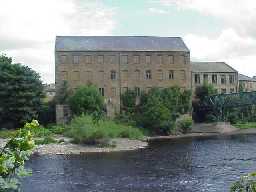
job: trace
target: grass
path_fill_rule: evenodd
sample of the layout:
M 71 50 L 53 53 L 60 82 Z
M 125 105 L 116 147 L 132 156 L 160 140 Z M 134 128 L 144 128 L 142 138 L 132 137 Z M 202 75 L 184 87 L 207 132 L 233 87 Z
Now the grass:
M 121 124 L 111 120 L 100 120 L 99 122 L 95 123 L 92 118 L 93 117 L 87 116 L 81 116 L 73 119 L 70 124 L 66 126 L 66 131 L 64 134 L 69 137 L 73 138 L 74 142 L 77 143 L 96 144 L 99 142 L 112 138 L 123 138 L 138 139 L 142 139 L 143 135 L 142 131 L 137 128 L 127 125 Z
M 0 138 L 6 139 L 9 138 L 13 137 L 16 133 L 16 130 L 9 130 L 3 129 L 5 130 L 0 130 Z
M 256 122 L 247 122 L 245 123 L 239 123 L 233 125 L 236 127 L 242 129 L 256 128 Z

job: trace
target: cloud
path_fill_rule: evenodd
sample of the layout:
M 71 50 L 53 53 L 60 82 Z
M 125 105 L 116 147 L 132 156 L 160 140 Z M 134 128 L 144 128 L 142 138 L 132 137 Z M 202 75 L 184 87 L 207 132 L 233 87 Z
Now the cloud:
M 147 9 L 149 10 L 148 11 L 154 14 L 165 14 L 169 13 L 165 10 L 151 7 Z
M 56 35 L 110 35 L 115 26 L 115 23 L 113 17 L 115 13 L 115 9 L 107 7 L 99 0 L 94 1 L 84 0 L 71 0 L 67 1 L 59 0 L 25 0 L 21 1 L 17 0 L 0 0 L 1 5 L 0 18 L 0 52 L 8 53 L 8 56 L 13 56 L 15 62 L 20 62 L 31 67 L 42 75 L 42 79 L 47 82 L 54 82 L 54 43 Z

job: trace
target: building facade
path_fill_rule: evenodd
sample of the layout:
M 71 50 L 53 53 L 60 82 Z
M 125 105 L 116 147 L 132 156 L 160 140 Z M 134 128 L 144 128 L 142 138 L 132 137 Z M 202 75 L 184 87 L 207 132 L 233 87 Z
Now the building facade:
M 234 93 L 238 91 L 238 73 L 237 71 L 227 64 L 223 62 L 193 62 L 191 63 L 192 69 L 192 80 L 191 80 L 193 92 L 197 88 L 195 87 L 201 86 L 204 84 L 211 84 L 217 89 L 219 94 L 232 93 Z
M 248 92 L 256 91 L 256 79 L 254 76 L 253 78 L 240 74 L 239 75 L 239 91 L 243 91 Z
M 178 86 L 184 89 L 191 89 L 191 75 L 190 52 L 181 38 L 175 37 L 130 36 L 59 36 L 56 38 L 55 53 L 55 77 L 57 92 L 63 81 L 67 81 L 70 88 L 75 89 L 81 85 L 92 84 L 97 86 L 100 92 L 105 98 L 105 102 L 107 109 L 107 115 L 112 116 L 120 112 L 120 95 L 129 89 L 135 90 L 138 97 L 142 91 L 147 91 L 154 87 L 164 88 L 174 86 Z

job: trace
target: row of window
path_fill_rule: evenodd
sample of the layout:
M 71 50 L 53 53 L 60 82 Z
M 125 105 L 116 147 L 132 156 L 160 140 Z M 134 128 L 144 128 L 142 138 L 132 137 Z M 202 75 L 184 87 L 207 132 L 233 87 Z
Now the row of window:
M 73 55 L 72 63 L 75 64 L 85 63 L 86 64 L 92 64 L 93 62 L 93 56 L 91 55 L 82 55 L 84 56 L 78 55 Z M 97 55 L 96 58 L 96 63 L 99 64 L 103 64 L 106 62 L 112 64 L 118 63 L 117 62 L 117 56 L 115 55 L 110 55 L 106 56 L 102 55 Z M 142 56 L 138 55 L 133 55 L 131 59 L 132 60 L 128 60 L 128 55 L 121 55 L 120 58 L 120 63 L 123 64 L 128 64 L 129 62 L 135 64 L 139 64 Z M 174 64 L 174 56 L 172 55 L 159 55 L 161 54 L 157 55 L 157 60 L 156 62 L 160 64 Z M 60 58 L 60 62 L 61 64 L 65 64 L 69 63 L 67 59 L 67 55 L 61 55 Z M 147 64 L 151 64 L 152 60 L 152 56 L 150 55 L 145 55 L 145 63 Z M 186 56 L 184 55 L 179 55 L 180 59 L 180 62 L 186 64 Z
M 141 88 L 139 87 L 135 87 L 134 90 L 136 94 L 136 96 L 140 96 L 141 94 Z M 117 88 L 113 87 L 112 89 L 111 87 L 111 96 L 113 96 L 113 97 L 117 95 Z M 99 88 L 99 91 L 102 96 L 105 96 L 105 89 L 103 88 Z M 122 86 L 121 91 L 122 94 L 128 91 L 128 87 L 123 87 Z M 146 89 L 147 93 L 151 88 L 152 87 L 147 87 Z
M 175 79 L 176 73 L 180 72 L 179 73 L 178 76 L 179 76 L 181 80 L 186 80 L 186 74 L 185 70 L 176 71 L 172 70 L 169 70 L 167 73 L 167 79 L 171 80 Z M 156 73 L 156 79 L 160 80 L 164 80 L 165 78 L 164 71 L 162 70 L 157 70 Z M 73 71 L 72 78 L 72 80 L 79 81 L 80 79 L 80 72 L 78 71 Z M 144 76 L 145 79 L 149 80 L 153 78 L 151 70 L 146 70 Z M 117 80 L 117 73 L 115 70 L 111 70 L 113 71 L 110 71 L 110 79 L 113 80 Z M 61 79 L 64 80 L 68 80 L 68 72 L 66 71 L 62 71 L 61 74 Z M 87 71 L 86 70 L 85 75 L 88 80 L 92 80 L 93 77 L 92 72 L 93 71 Z M 123 80 L 128 80 L 128 71 L 124 70 L 126 71 L 122 71 L 121 74 Z M 142 73 L 138 70 L 137 69 L 134 73 L 135 77 L 135 80 L 140 80 L 140 73 Z M 104 80 L 104 71 L 100 71 L 99 74 L 99 78 L 103 80 Z
M 226 88 L 222 88 L 221 90 L 221 94 L 226 94 L 227 93 L 227 89 Z M 230 88 L 230 92 L 228 93 L 235 93 L 235 89 L 234 88 Z
M 200 84 L 202 83 L 201 80 L 201 75 L 199 74 L 195 74 L 194 77 L 194 83 L 196 84 Z M 212 74 L 211 77 L 211 83 L 213 84 L 218 84 L 218 75 L 216 74 Z M 220 75 L 220 83 L 224 85 L 227 84 L 227 75 Z M 210 83 L 209 80 L 210 75 L 206 74 L 203 74 L 203 83 L 209 83 Z M 235 82 L 235 74 L 234 76 L 233 74 L 228 76 L 229 78 L 229 84 L 234 84 Z

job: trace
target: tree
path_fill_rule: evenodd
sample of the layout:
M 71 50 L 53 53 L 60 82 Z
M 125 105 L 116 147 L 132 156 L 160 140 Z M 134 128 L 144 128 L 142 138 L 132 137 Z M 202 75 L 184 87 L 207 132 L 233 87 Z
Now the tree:
M 12 63 L 12 58 L 4 55 L 0 55 L 0 126 L 8 128 L 16 128 L 22 125 L 27 121 L 31 121 L 32 119 L 37 118 L 42 103 L 43 93 L 43 86 L 39 74 L 34 71 L 28 67 L 20 64 L 16 64 Z
M 101 116 L 102 116 L 104 105 L 104 99 L 100 94 L 99 90 L 94 86 L 93 85 L 89 85 L 87 86 L 82 86 L 77 89 L 74 94 L 70 97 L 69 101 L 72 112 L 77 115 L 86 114 L 92 115 L 97 118 Z
M 67 81 L 63 81 L 63 82 L 60 86 L 59 90 L 58 90 L 56 95 L 54 99 L 57 104 L 67 104 L 68 102 L 68 100 L 71 94 L 71 92 L 68 88 L 68 83 Z

